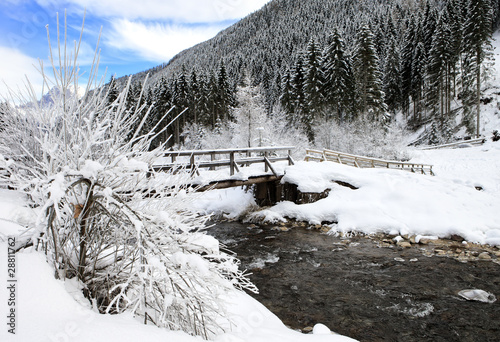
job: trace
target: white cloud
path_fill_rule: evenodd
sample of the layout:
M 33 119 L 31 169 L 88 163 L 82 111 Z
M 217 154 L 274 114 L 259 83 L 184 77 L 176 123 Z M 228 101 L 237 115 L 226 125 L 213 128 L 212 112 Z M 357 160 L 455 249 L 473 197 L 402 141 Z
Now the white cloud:
M 136 54 L 149 61 L 158 62 L 166 62 L 176 54 L 181 51 L 216 35 L 223 27 L 215 25 L 205 26 L 184 26 L 172 24 L 171 25 L 158 23 L 147 24 L 140 22 L 136 22 L 125 19 L 112 20 L 113 32 L 107 36 L 107 44 L 121 50 L 127 50 Z
M 0 56 L 2 56 L 2 63 L 0 63 L 0 100 L 9 95 L 9 88 L 17 94 L 20 91 L 25 93 L 26 89 L 26 76 L 29 79 L 37 95 L 40 96 L 42 89 L 42 75 L 35 69 L 40 67 L 37 59 L 30 57 L 15 49 L 7 47 L 0 46 Z
M 119 17 L 131 20 L 135 19 L 156 20 L 171 20 L 181 23 L 208 23 L 239 19 L 250 13 L 259 9 L 271 0 L 138 0 L 65 0 L 66 3 L 74 4 L 86 9 L 94 15 L 106 17 Z M 61 5 L 61 0 L 37 0 L 40 5 L 47 7 Z

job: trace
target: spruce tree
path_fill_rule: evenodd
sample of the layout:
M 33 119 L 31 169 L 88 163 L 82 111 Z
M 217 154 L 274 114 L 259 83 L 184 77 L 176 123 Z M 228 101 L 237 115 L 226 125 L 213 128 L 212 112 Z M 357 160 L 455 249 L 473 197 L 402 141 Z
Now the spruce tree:
M 331 108 L 337 120 L 342 121 L 347 118 L 347 114 L 353 112 L 354 94 L 354 77 L 350 60 L 346 52 L 346 46 L 337 29 L 334 29 L 330 36 L 329 43 L 325 50 L 323 59 L 324 81 L 324 85 L 323 92 L 327 109 Z
M 291 74 L 289 69 L 284 75 L 281 81 L 281 89 L 280 104 L 287 114 L 290 122 L 292 121 L 291 116 L 292 118 L 295 108 L 293 97 L 293 92 L 291 80 Z
M 199 105 L 201 97 L 201 91 L 199 83 L 197 74 L 195 70 L 193 70 L 190 77 L 189 86 L 189 90 L 188 107 L 189 105 L 192 121 L 192 123 L 197 124 L 198 122 L 199 111 L 200 111 Z
M 118 87 L 116 83 L 115 75 L 112 75 L 108 84 L 107 101 L 108 105 L 110 105 L 115 102 L 118 97 L 119 93 Z
M 365 24 L 361 28 L 357 37 L 357 45 L 354 60 L 354 66 L 360 101 L 360 110 L 364 118 L 374 121 L 384 122 L 387 118 L 386 113 L 387 107 L 384 101 L 384 95 L 382 89 L 382 76 L 379 70 L 379 61 L 374 43 L 374 36 L 369 26 Z
M 234 105 L 234 98 L 232 90 L 230 84 L 228 75 L 226 69 L 225 63 L 221 62 L 218 73 L 217 78 L 218 94 L 216 107 L 219 114 L 224 123 L 228 121 L 229 119 L 230 108 Z
M 385 102 L 390 110 L 394 113 L 401 108 L 402 98 L 402 94 L 401 90 L 402 86 L 400 54 L 394 39 L 392 38 L 388 44 L 387 54 L 384 65 L 384 86 L 383 88 L 385 96 Z
M 464 29 L 464 46 L 465 52 L 469 66 L 468 70 L 472 73 L 468 76 L 471 80 L 470 84 L 475 85 L 474 100 L 476 108 L 476 136 L 480 137 L 480 103 L 481 81 L 481 68 L 484 61 L 490 56 L 492 36 L 493 12 L 490 0 L 468 0 L 467 7 L 467 17 Z
M 305 90 L 306 82 L 306 77 L 304 68 L 303 57 L 299 55 L 293 71 L 291 83 L 292 87 L 292 91 L 294 102 L 294 115 L 292 119 L 292 123 L 295 127 L 299 124 L 303 125 L 306 133 L 310 141 L 314 141 L 314 134 L 312 128 L 313 121 L 307 103 Z
M 404 43 L 401 54 L 401 86 L 402 106 L 403 112 L 407 119 L 409 115 L 410 103 L 410 99 L 412 92 L 412 80 L 413 58 L 414 53 L 416 45 L 415 42 L 416 33 L 415 26 L 415 20 L 413 16 L 409 18 L 406 32 L 404 36 Z
M 320 62 L 321 57 L 320 50 L 314 39 L 312 39 L 307 46 L 305 58 L 305 66 L 306 72 L 304 88 L 305 100 L 311 119 L 314 122 L 316 116 L 317 116 L 321 106 L 322 96 L 321 92 L 323 83 Z

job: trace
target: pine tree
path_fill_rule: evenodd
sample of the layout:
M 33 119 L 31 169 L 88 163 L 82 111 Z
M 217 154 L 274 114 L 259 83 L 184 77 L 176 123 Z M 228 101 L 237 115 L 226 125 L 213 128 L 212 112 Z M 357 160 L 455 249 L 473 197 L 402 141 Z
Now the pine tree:
M 445 88 L 446 64 L 447 46 L 445 31 L 445 25 L 441 19 L 439 19 L 436 25 L 435 33 L 432 40 L 432 44 L 428 56 L 428 62 L 426 70 L 427 85 L 426 92 L 426 106 L 430 109 L 432 116 L 442 118 L 444 114 L 443 100 L 444 96 Z
M 218 94 L 217 103 L 217 110 L 220 116 L 224 122 L 228 122 L 230 109 L 234 104 L 234 98 L 229 81 L 229 79 L 224 62 L 223 61 L 220 65 L 217 77 Z
M 330 36 L 329 43 L 325 50 L 323 59 L 324 81 L 323 93 L 325 98 L 325 103 L 327 107 L 332 109 L 335 114 L 335 118 L 342 122 L 352 110 L 354 99 L 354 77 L 350 60 L 346 53 L 346 46 L 337 29 L 335 29 Z
M 116 82 L 115 75 L 112 75 L 108 84 L 108 91 L 106 96 L 108 105 L 110 105 L 115 102 L 118 97 L 119 93 L 118 88 Z
M 221 120 L 220 114 L 218 109 L 219 91 L 217 80 L 215 75 L 212 71 L 208 77 L 207 88 L 207 105 L 211 118 L 211 122 L 212 128 L 215 128 L 217 120 Z
M 294 68 L 291 81 L 293 98 L 294 100 L 294 115 L 292 119 L 292 124 L 295 126 L 302 124 L 309 139 L 312 141 L 314 140 L 314 134 L 312 129 L 313 121 L 307 104 L 305 88 L 306 86 L 306 77 L 304 68 L 303 57 L 298 55 L 297 61 Z
M 468 0 L 467 7 L 467 18 L 464 29 L 464 46 L 465 52 L 471 73 L 470 78 L 475 80 L 470 83 L 475 85 L 475 92 L 474 97 L 476 109 L 476 136 L 480 137 L 480 103 L 481 81 L 481 68 L 484 61 L 489 58 L 491 49 L 493 17 L 493 12 L 490 0 Z
M 193 70 L 190 77 L 189 86 L 189 96 L 188 103 L 190 110 L 193 124 L 198 124 L 198 119 L 200 108 L 201 91 L 199 83 L 197 74 L 195 70 Z
M 384 86 L 383 88 L 385 96 L 385 102 L 387 105 L 394 113 L 401 108 L 402 98 L 402 94 L 401 90 L 402 86 L 400 53 L 393 38 L 389 43 L 387 54 L 384 65 Z
M 409 114 L 410 106 L 410 99 L 412 92 L 412 80 L 413 58 L 414 53 L 416 45 L 415 41 L 416 35 L 415 24 L 415 20 L 413 16 L 409 18 L 406 32 L 404 36 L 404 45 L 402 49 L 401 58 L 401 84 L 402 108 L 406 118 L 408 118 Z
M 313 122 L 321 107 L 322 97 L 321 91 L 323 87 L 322 83 L 323 83 L 320 63 L 321 55 L 317 44 L 314 39 L 311 39 L 306 50 L 305 63 L 306 74 L 304 88 L 306 105 L 310 114 L 311 120 Z
M 419 126 L 425 116 L 424 93 L 426 61 L 425 50 L 424 44 L 422 42 L 418 42 L 415 48 L 413 56 L 412 66 L 411 89 L 411 94 L 413 101 L 413 120 L 416 126 Z
M 294 67 L 293 72 L 291 76 L 291 82 L 292 92 L 294 104 L 295 113 L 302 115 L 307 109 L 305 95 L 305 74 L 302 56 L 298 56 L 297 60 Z
M 159 124 L 158 131 L 161 131 L 173 118 L 171 114 L 164 118 L 164 117 L 171 108 L 173 104 L 173 95 L 171 91 L 167 80 L 163 76 L 156 84 L 153 90 L 153 94 L 152 94 L 154 105 L 152 108 L 152 113 L 150 114 L 154 122 Z M 153 142 L 152 147 L 154 148 L 158 146 L 167 140 L 174 132 L 171 127 L 165 131 Z
M 387 107 L 384 101 L 384 95 L 382 89 L 382 76 L 378 68 L 379 62 L 374 43 L 374 37 L 372 32 L 368 25 L 363 25 L 360 30 L 357 37 L 357 46 L 354 58 L 354 66 L 360 100 L 360 110 L 364 118 L 374 121 L 384 122 L 387 118 L 386 115 Z
M 4 102 L 0 103 L 0 132 L 1 132 L 5 129 L 6 123 L 7 115 L 9 115 L 10 108 L 7 102 Z
M 295 107 L 293 97 L 293 90 L 291 80 L 291 74 L 289 70 L 288 70 L 283 77 L 281 81 L 282 86 L 281 87 L 282 89 L 280 98 L 280 102 L 282 107 L 286 112 L 288 116 L 288 121 L 292 122 L 291 117 L 295 111 Z

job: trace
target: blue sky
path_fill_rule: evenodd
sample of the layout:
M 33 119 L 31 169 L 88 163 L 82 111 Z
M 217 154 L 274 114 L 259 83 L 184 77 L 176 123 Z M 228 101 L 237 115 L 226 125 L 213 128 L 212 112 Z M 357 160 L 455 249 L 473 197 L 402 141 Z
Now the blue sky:
M 0 94 L 5 94 L 6 84 L 11 88 L 21 87 L 26 74 L 37 92 L 41 87 L 41 77 L 34 66 L 39 66 L 38 58 L 47 66 L 49 53 L 46 25 L 49 27 L 53 48 L 55 44 L 57 35 L 56 13 L 59 13 L 62 34 L 65 10 L 67 14 L 69 40 L 71 43 L 79 38 L 84 11 L 86 9 L 85 28 L 79 58 L 80 69 L 87 70 L 91 64 L 99 33 L 102 26 L 102 34 L 99 46 L 101 50 L 100 75 L 107 70 L 106 79 L 115 74 L 119 76 L 132 74 L 166 62 L 180 51 L 212 37 L 218 32 L 250 13 L 260 8 L 271 0 L 0 0 Z

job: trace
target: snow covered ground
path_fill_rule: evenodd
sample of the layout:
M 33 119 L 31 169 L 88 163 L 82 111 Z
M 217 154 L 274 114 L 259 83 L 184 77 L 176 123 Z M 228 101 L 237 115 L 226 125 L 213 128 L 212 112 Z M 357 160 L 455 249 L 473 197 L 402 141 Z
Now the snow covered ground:
M 286 169 L 283 181 L 299 185 L 298 189 L 303 192 L 321 192 L 327 189 L 331 189 L 328 197 L 313 203 L 300 205 L 290 202 L 282 202 L 272 207 L 257 211 L 248 215 L 251 219 L 272 222 L 284 221 L 288 218 L 316 224 L 327 222 L 338 222 L 331 225 L 333 232 L 355 231 L 369 234 L 379 232 L 394 234 L 448 237 L 454 234 L 462 236 L 468 241 L 494 245 L 500 245 L 500 222 L 498 215 L 500 206 L 500 143 L 487 142 L 484 146 L 452 150 L 413 151 L 414 155 L 413 161 L 434 164 L 436 175 L 434 177 L 395 170 L 379 169 L 360 169 L 331 162 L 300 162 Z M 230 217 L 235 217 L 244 212 L 241 207 L 234 206 L 234 203 L 252 206 L 251 198 L 242 191 L 233 189 L 216 191 L 207 194 L 196 202 L 198 206 L 207 210 L 227 212 Z M 355 190 L 337 184 L 333 181 L 345 182 L 359 188 Z
M 0 341 L 78 342 L 99 341 L 106 342 L 121 341 L 168 341 L 185 342 L 204 341 L 200 338 L 188 335 L 182 332 L 173 332 L 150 325 L 146 326 L 130 315 L 104 315 L 94 312 L 75 281 L 70 280 L 64 282 L 54 279 L 54 272 L 45 260 L 44 254 L 30 250 L 25 250 L 15 255 L 16 263 L 14 278 L 9 278 L 7 265 L 8 253 L 8 236 L 16 236 L 23 231 L 26 225 L 32 225 L 36 215 L 35 211 L 25 206 L 22 196 L 12 191 L 0 190 L 0 283 L 0 305 L 3 323 L 0 332 Z M 226 326 L 226 333 L 216 336 L 214 340 L 223 342 L 258 341 L 334 342 L 353 341 L 352 339 L 331 333 L 329 329 L 319 323 L 315 328 L 314 334 L 306 335 L 289 329 L 272 313 L 251 297 L 239 291 L 235 290 L 227 295 L 227 315 L 233 322 L 233 326 Z M 15 298 L 15 335 L 8 332 L 10 308 L 8 298 Z M 11 296 L 8 279 L 16 279 L 14 297 Z

